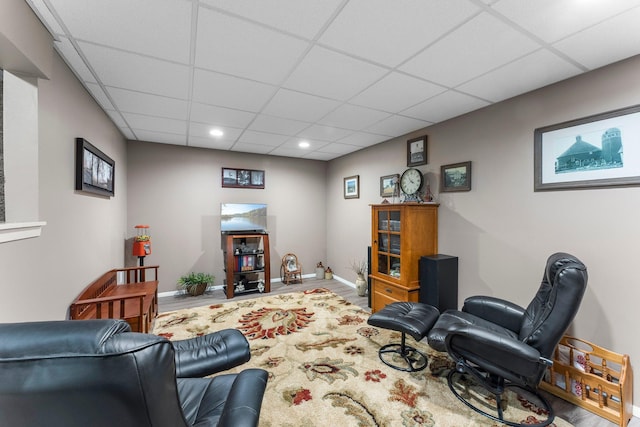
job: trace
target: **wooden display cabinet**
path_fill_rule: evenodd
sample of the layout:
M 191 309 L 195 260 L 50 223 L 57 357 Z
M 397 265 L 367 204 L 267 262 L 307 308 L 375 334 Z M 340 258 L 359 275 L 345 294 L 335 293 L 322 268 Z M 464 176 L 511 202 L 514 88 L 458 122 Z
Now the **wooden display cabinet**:
M 438 248 L 437 232 L 438 228 L 438 204 L 432 203 L 407 203 L 405 204 L 384 204 L 372 205 L 371 286 L 371 307 L 373 313 L 379 311 L 387 304 L 398 301 L 418 302 L 420 289 L 419 276 L 419 257 L 437 254 Z
M 222 246 L 225 262 L 225 282 L 223 288 L 227 298 L 232 298 L 237 294 L 256 292 L 270 292 L 270 272 L 269 239 L 268 234 L 257 233 L 253 234 L 222 234 Z

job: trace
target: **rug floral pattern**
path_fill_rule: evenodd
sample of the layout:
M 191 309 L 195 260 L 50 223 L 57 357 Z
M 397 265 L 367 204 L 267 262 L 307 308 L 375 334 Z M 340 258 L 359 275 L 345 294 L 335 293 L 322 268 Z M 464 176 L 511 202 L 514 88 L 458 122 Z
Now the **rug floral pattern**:
M 446 354 L 434 352 L 424 343 L 417 343 L 407 337 L 409 343 L 429 355 L 429 366 L 423 371 L 412 373 L 398 371 L 384 365 L 378 358 L 378 348 L 391 342 L 399 342 L 400 333 L 367 325 L 368 313 L 326 289 L 321 288 L 303 292 L 275 295 L 160 314 L 155 323 L 154 333 L 174 340 L 188 338 L 227 328 L 238 328 L 250 342 L 252 357 L 249 362 L 230 371 L 234 373 L 253 366 L 269 371 L 269 379 L 263 402 L 260 423 L 262 427 L 352 426 L 367 427 L 399 426 L 410 427 L 456 426 L 461 427 L 502 425 L 474 413 L 455 398 L 447 387 L 446 376 L 452 364 Z M 525 423 L 534 423 L 539 419 L 538 408 L 531 408 L 529 402 L 508 401 L 507 408 Z M 551 426 L 566 427 L 571 425 L 557 418 Z

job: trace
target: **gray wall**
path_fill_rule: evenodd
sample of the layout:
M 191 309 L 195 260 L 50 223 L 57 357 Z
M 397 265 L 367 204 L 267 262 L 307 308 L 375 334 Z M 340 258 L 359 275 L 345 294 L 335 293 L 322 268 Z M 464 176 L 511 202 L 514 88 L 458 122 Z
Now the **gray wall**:
M 379 177 L 406 169 L 406 139 L 422 134 L 429 136 L 429 164 L 418 167 L 429 176 L 432 190 L 438 190 L 440 165 L 472 160 L 472 192 L 439 194 L 439 252 L 459 256 L 459 300 L 474 294 L 487 294 L 506 298 L 523 305 L 528 303 L 540 282 L 547 257 L 555 251 L 566 251 L 578 256 L 589 268 L 589 285 L 582 307 L 569 333 L 614 351 L 630 355 L 632 363 L 640 359 L 640 341 L 635 339 L 640 288 L 635 268 L 638 255 L 640 196 L 640 187 L 544 192 L 533 192 L 533 133 L 536 128 L 640 103 L 640 56 L 536 91 L 368 149 L 329 163 L 328 178 L 327 219 L 329 263 L 338 267 L 337 275 L 350 274 L 343 266 L 344 261 L 362 253 L 370 241 L 368 204 L 379 202 Z M 343 200 L 341 194 L 342 177 L 360 173 L 362 197 L 356 200 Z M 636 391 L 640 385 L 640 378 L 636 377 Z
M 144 259 L 145 265 L 161 265 L 159 292 L 175 291 L 177 278 L 192 271 L 211 272 L 215 277 L 214 285 L 222 285 L 224 276 L 220 229 L 220 203 L 266 203 L 271 257 L 271 277 L 278 278 L 282 256 L 289 252 L 296 253 L 303 265 L 303 274 L 313 274 L 318 261 L 326 262 L 325 186 L 326 162 L 249 154 L 131 141 L 128 146 L 128 228 L 131 237 L 135 235 L 134 225 L 149 224 L 152 237 L 152 254 Z M 265 170 L 265 189 L 245 189 L 221 188 L 221 167 Z
M 38 80 L 38 103 L 39 163 L 37 171 L 24 170 L 25 174 L 39 173 L 38 191 L 39 219 L 47 222 L 40 237 L 0 244 L 0 318 L 0 322 L 63 319 L 70 303 L 84 286 L 107 270 L 122 265 L 126 227 L 127 172 L 126 165 L 126 141 L 108 117 L 88 94 L 59 57 L 51 52 L 53 56 L 52 67 L 48 80 Z M 75 137 L 84 137 L 115 160 L 116 168 L 115 197 L 109 199 L 79 193 L 74 190 Z

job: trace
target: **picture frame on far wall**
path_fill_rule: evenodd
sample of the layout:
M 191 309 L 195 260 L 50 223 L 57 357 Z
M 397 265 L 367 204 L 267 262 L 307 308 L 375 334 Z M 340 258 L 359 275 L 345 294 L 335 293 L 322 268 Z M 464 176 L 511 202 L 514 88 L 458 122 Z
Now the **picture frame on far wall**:
M 633 106 L 539 128 L 534 130 L 534 191 L 547 191 L 629 186 L 640 186 L 640 145 L 636 142 L 640 141 L 640 105 Z
M 265 189 L 265 174 L 264 170 L 241 169 L 222 167 L 222 187 L 231 188 L 242 188 Z
M 343 178 L 343 186 L 344 198 L 346 199 L 359 198 L 359 175 L 352 176 Z
M 380 177 L 380 197 L 393 197 L 399 180 L 399 174 L 393 174 L 389 175 Z
M 471 191 L 471 161 L 463 162 L 445 165 L 441 166 L 440 188 L 440 192 L 456 192 Z
M 75 190 L 86 192 L 98 195 L 111 197 L 115 194 L 114 190 L 115 174 L 115 161 L 89 142 L 83 138 L 76 138 L 76 160 L 75 183 Z
M 415 138 L 411 139 L 407 141 L 407 165 L 409 167 L 427 164 L 427 136 L 425 135 Z

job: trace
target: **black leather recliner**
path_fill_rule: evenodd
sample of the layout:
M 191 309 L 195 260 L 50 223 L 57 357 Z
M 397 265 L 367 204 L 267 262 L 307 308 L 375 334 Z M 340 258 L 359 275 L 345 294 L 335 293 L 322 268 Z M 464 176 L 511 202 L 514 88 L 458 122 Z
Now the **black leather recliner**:
M 566 253 L 555 253 L 548 258 L 542 282 L 535 296 L 526 309 L 508 301 L 486 296 L 478 296 L 467 298 L 461 311 L 447 310 L 442 314 L 428 335 L 428 344 L 436 350 L 448 352 L 455 362 L 455 369 L 450 371 L 448 378 L 450 390 L 465 404 L 483 415 L 514 427 L 523 423 L 505 420 L 500 399 L 506 387 L 515 387 L 536 397 L 549 414 L 546 420 L 536 425 L 548 425 L 554 420 L 553 412 L 549 404 L 536 390 L 551 360 L 552 353 L 574 318 L 580 306 L 587 284 L 587 269 L 579 259 Z M 455 380 L 460 375 L 466 375 L 471 377 L 492 394 L 496 401 L 495 413 L 489 413 L 472 404 L 457 392 L 454 386 Z
M 176 360 L 173 344 L 164 338 L 153 335 L 131 332 L 128 324 L 121 320 L 75 320 L 5 324 L 0 324 L 0 425 L 20 427 L 66 427 L 81 426 L 104 427 L 162 427 L 257 426 L 268 373 L 260 369 L 248 369 L 236 374 L 223 374 L 210 378 L 176 378 Z

